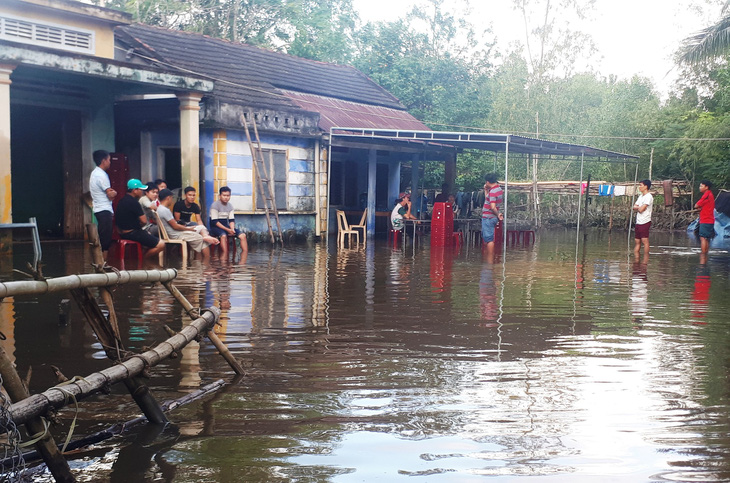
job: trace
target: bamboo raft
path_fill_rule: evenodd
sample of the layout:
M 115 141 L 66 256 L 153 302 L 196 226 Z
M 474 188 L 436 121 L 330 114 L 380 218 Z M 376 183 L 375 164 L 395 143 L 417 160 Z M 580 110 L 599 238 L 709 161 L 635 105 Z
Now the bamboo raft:
M 8 354 L 0 345 L 0 373 L 2 387 L 13 403 L 0 409 L 9 417 L 0 422 L 0 430 L 8 435 L 8 442 L 16 426 L 25 425 L 32 444 L 57 482 L 71 482 L 75 479 L 63 454 L 70 442 L 58 447 L 49 429 L 49 421 L 54 421 L 56 410 L 108 389 L 112 384 L 123 383 L 149 423 L 163 424 L 168 422 L 165 411 L 176 405 L 161 406 L 155 399 L 141 376 L 148 370 L 168 358 L 176 358 L 178 352 L 192 341 L 205 337 L 213 344 L 235 373 L 241 375 L 245 371 L 212 329 L 218 322 L 220 311 L 214 307 L 203 309 L 194 307 L 172 283 L 178 273 L 173 269 L 106 272 L 95 225 L 87 225 L 96 273 L 75 275 L 46 279 L 38 268 L 31 273 L 35 280 L 0 282 L 0 298 L 19 295 L 39 295 L 63 291 L 69 291 L 113 364 L 110 368 L 68 381 L 59 371 L 59 384 L 31 396 Z M 109 287 L 136 283 L 161 283 L 185 310 L 191 321 L 178 334 L 165 325 L 169 338 L 142 353 L 133 353 L 124 349 L 119 331 L 113 299 Z M 97 288 L 101 298 L 108 311 L 108 318 L 104 313 L 89 288 Z M 206 394 L 223 384 L 216 384 L 202 391 L 200 395 Z M 6 461 L 23 460 L 21 455 Z M 71 442 L 71 448 L 80 446 Z

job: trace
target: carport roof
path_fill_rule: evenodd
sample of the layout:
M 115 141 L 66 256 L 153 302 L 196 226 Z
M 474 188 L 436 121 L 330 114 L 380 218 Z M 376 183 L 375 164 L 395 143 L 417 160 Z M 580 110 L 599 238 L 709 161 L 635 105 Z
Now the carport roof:
M 582 156 L 610 162 L 624 162 L 637 163 L 638 156 L 615 152 L 576 144 L 557 142 L 509 134 L 430 131 L 375 129 L 369 129 L 342 127 L 335 127 L 330 130 L 332 142 L 337 138 L 342 141 L 349 141 L 379 145 L 403 146 L 409 144 L 418 144 L 427 150 L 443 151 L 448 146 L 461 150 L 468 149 L 515 153 L 524 154 L 532 154 L 563 157 L 578 157 Z

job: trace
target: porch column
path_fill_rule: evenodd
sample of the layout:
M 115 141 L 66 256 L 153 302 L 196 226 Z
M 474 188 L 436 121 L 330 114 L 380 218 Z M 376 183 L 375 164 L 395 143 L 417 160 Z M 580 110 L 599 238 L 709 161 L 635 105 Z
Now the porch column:
M 450 154 L 445 162 L 445 177 L 444 181 L 448 186 L 448 192 L 453 194 L 455 189 L 456 167 L 456 153 L 452 153 L 454 154 Z
M 178 93 L 177 96 L 180 103 L 180 133 L 181 165 L 182 187 L 193 186 L 200 195 L 199 122 L 200 101 L 203 95 L 199 93 Z
M 412 195 L 411 199 L 413 203 L 413 209 L 418 211 L 421 210 L 421 204 L 422 196 L 419 192 L 420 170 L 420 154 L 413 154 L 412 157 L 411 184 L 411 189 Z
M 10 88 L 11 82 L 10 77 L 15 67 L 14 65 L 10 65 L 0 64 L 0 193 L 0 223 L 12 223 L 12 199 L 11 166 L 10 97 Z
M 367 238 L 372 239 L 375 234 L 376 189 L 377 169 L 377 149 L 370 149 L 368 155 L 368 181 L 367 204 L 367 218 L 366 222 L 367 226 Z
M 389 163 L 389 179 L 388 194 L 388 198 L 387 202 L 389 206 L 397 197 L 400 192 L 401 163 L 402 161 L 397 161 Z

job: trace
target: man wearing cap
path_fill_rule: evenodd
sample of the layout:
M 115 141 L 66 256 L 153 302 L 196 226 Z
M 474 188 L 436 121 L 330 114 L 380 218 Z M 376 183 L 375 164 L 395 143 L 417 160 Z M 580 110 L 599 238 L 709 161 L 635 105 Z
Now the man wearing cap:
M 149 248 L 144 256 L 151 258 L 155 256 L 164 249 L 165 245 L 163 241 L 147 232 L 142 228 L 148 223 L 142 207 L 138 200 L 143 196 L 143 190 L 147 190 L 147 186 L 138 179 L 130 179 L 127 184 L 127 194 L 118 202 L 116 210 L 116 224 L 121 238 L 138 242 L 144 247 Z
M 409 193 L 400 193 L 399 196 L 391 213 L 391 222 L 394 230 L 402 230 L 404 226 L 403 219 L 417 219 L 411 212 L 411 202 Z

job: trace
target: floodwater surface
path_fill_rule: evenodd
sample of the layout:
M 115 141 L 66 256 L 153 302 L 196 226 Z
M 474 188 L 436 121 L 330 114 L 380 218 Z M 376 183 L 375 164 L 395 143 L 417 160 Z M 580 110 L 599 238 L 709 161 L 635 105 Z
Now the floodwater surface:
M 541 232 L 534 247 L 510 247 L 490 265 L 474 247 L 440 249 L 426 245 L 403 251 L 378 241 L 361 250 L 337 249 L 336 244 L 298 246 L 275 250 L 255 246 L 245 260 L 190 262 L 174 282 L 194 305 L 221 307 L 220 336 L 248 371 L 237 380 L 209 342 L 193 343 L 178 357 L 152 369 L 149 384 L 158 400 L 174 399 L 221 377 L 230 383 L 213 395 L 173 411 L 167 428 L 143 427 L 70 457 L 79 481 L 272 482 L 471 481 L 517 481 L 529 475 L 532 482 L 641 481 L 730 481 L 730 286 L 730 255 L 724 250 L 713 250 L 706 265 L 700 265 L 698 250 L 683 234 L 653 234 L 648 264 L 633 262 L 625 234 L 593 233 L 576 248 L 575 232 Z M 56 384 L 49 365 L 56 365 L 70 378 L 110 366 L 77 307 L 71 307 L 68 325 L 59 325 L 59 302 L 69 294 L 5 299 L 0 307 L 0 328 L 23 376 L 32 364 L 31 393 Z M 162 286 L 119 286 L 114 293 L 126 345 L 136 351 L 165 339 L 164 323 L 178 330 L 187 319 Z M 60 412 L 62 423 L 52 432 L 62 442 L 75 415 L 77 420 L 74 438 L 138 416 L 139 411 L 121 386 L 108 395 L 94 396 Z M 89 270 L 89 256 L 81 244 L 44 244 L 47 277 Z M 19 269 L 27 258 L 20 246 L 14 256 Z

